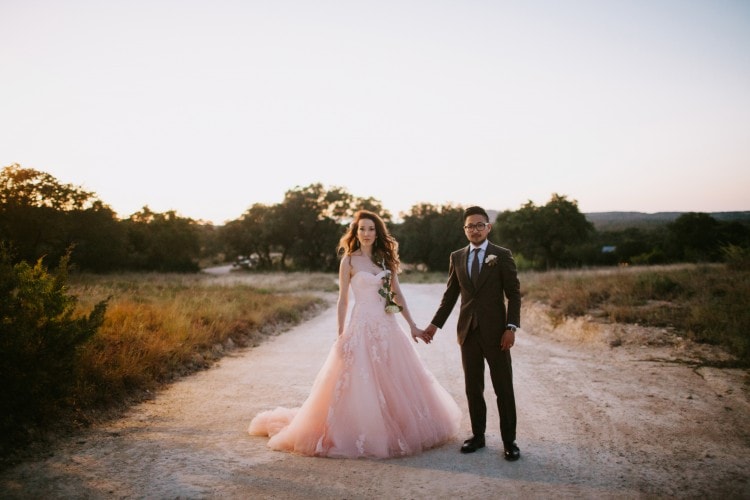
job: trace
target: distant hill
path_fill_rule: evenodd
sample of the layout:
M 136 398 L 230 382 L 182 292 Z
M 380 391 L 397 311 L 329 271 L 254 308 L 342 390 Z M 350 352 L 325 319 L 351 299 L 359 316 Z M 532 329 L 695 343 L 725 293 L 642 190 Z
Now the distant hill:
M 630 228 L 649 229 L 655 229 L 672 222 L 682 215 L 689 212 L 658 212 L 654 213 L 613 211 L 611 212 L 600 212 L 584 213 L 586 219 L 592 223 L 597 231 L 619 231 Z M 711 212 L 707 214 L 719 221 L 739 221 L 750 226 L 750 211 L 736 211 L 734 212 Z M 490 221 L 495 221 L 500 211 L 487 209 Z
M 584 214 L 589 221 L 593 224 L 598 231 L 617 231 L 629 228 L 652 229 L 668 224 L 687 212 L 660 212 L 654 213 L 632 212 L 595 212 Z M 719 221 L 737 221 L 750 224 L 750 211 L 739 211 L 735 212 L 711 212 L 707 214 Z

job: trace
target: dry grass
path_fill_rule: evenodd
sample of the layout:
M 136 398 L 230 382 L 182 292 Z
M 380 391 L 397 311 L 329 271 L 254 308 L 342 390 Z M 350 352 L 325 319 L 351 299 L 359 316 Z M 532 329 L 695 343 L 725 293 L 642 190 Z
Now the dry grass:
M 97 302 L 110 298 L 104 326 L 82 352 L 76 374 L 77 386 L 68 408 L 61 408 L 58 430 L 65 430 L 78 423 L 85 424 L 100 417 L 101 412 L 148 396 L 149 392 L 178 376 L 205 368 L 235 346 L 257 344 L 265 335 L 277 333 L 320 309 L 337 289 L 336 273 L 232 273 L 224 276 L 163 274 L 75 275 L 70 276 L 70 293 L 78 297 L 80 310 L 88 313 Z M 596 335 L 596 331 L 576 326 L 584 315 L 623 325 L 623 335 L 627 335 L 627 324 L 666 326 L 670 332 L 701 342 L 721 345 L 736 356 L 738 366 L 750 366 L 750 315 L 746 306 L 750 301 L 750 271 L 729 269 L 722 265 L 683 265 L 663 267 L 640 267 L 520 273 L 525 304 L 539 302 L 551 306 L 553 328 L 571 324 L 577 336 Z M 399 279 L 406 283 L 445 283 L 446 273 L 404 272 Z
M 239 271 L 215 276 L 209 283 L 231 286 L 242 284 L 248 285 L 259 291 L 265 291 L 271 293 L 286 293 L 302 291 L 307 292 L 338 292 L 338 277 L 336 273 L 311 272 L 292 272 L 288 273 L 270 272 L 247 272 Z
M 289 276 L 277 280 L 283 291 L 269 286 L 260 289 L 243 282 L 227 283 L 205 275 L 124 274 L 106 276 L 84 275 L 71 277 L 71 293 L 79 298 L 81 311 L 89 311 L 94 303 L 110 297 L 104 325 L 81 354 L 78 377 L 79 382 L 74 404 L 77 409 L 99 408 L 117 404 L 130 396 L 151 390 L 176 377 L 208 366 L 228 349 L 255 343 L 265 334 L 275 333 L 302 320 L 326 301 L 318 294 L 298 292 L 313 288 L 308 281 L 309 276 L 299 279 Z
M 555 328 L 575 328 L 578 336 L 592 336 L 591 330 L 583 327 L 583 316 L 614 324 L 662 327 L 667 335 L 684 337 L 700 343 L 720 346 L 737 359 L 735 365 L 750 367 L 750 268 L 720 264 L 676 264 L 662 266 L 635 266 L 538 272 L 526 271 L 519 273 L 525 304 L 539 302 L 551 308 L 551 321 Z M 447 277 L 445 273 L 426 273 L 413 272 L 402 274 L 399 279 L 403 282 L 420 283 L 444 283 Z
M 627 323 L 670 328 L 677 334 L 701 343 L 720 345 L 738 358 L 737 365 L 750 366 L 750 313 L 746 305 L 750 302 L 750 272 L 733 270 L 718 265 L 688 265 L 653 267 L 630 267 L 595 270 L 558 271 L 542 273 L 524 273 L 521 278 L 524 297 L 550 305 L 558 319 L 586 315 L 613 323 Z
M 71 277 L 71 293 L 78 296 L 82 310 L 89 310 L 98 301 L 111 296 L 104 326 L 82 354 L 76 407 L 95 407 L 115 403 L 135 392 L 152 389 L 176 376 L 206 367 L 233 346 L 256 343 L 263 334 L 278 330 L 279 326 L 297 323 L 323 303 L 320 294 L 337 291 L 336 273 L 231 273 L 225 276 L 153 274 L 129 274 L 104 276 L 82 275 Z M 550 305 L 558 320 L 588 315 L 609 322 L 662 326 L 699 342 L 721 345 L 738 357 L 742 365 L 750 364 L 750 318 L 746 306 L 750 301 L 750 272 L 730 270 L 723 266 L 682 265 L 659 267 L 638 267 L 520 273 L 524 300 L 538 301 Z M 409 272 L 399 276 L 403 283 L 444 283 L 446 274 Z

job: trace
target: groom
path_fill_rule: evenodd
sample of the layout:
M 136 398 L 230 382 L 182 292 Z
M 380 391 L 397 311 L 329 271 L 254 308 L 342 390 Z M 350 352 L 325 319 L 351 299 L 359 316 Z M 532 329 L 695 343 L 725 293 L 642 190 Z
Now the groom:
M 464 453 L 471 453 L 485 446 L 486 414 L 487 410 L 484 398 L 484 372 L 486 359 L 497 400 L 505 460 L 514 461 L 520 458 L 520 451 L 516 443 L 516 414 L 510 350 L 515 341 L 515 332 L 520 323 L 520 288 L 515 262 L 510 251 L 488 241 L 487 237 L 492 228 L 486 211 L 482 207 L 472 206 L 464 211 L 464 231 L 471 245 L 453 252 L 450 257 L 449 274 L 446 288 L 439 307 L 430 324 L 423 332 L 430 341 L 438 329 L 443 327 L 459 296 L 461 300 L 457 329 L 465 378 L 465 385 L 473 436 L 465 441 L 460 451 Z M 507 315 L 505 301 L 507 297 Z

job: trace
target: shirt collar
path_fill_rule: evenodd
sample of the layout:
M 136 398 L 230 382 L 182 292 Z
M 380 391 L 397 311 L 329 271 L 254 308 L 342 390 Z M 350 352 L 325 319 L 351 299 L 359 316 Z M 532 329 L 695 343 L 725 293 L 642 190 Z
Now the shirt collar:
M 485 240 L 482 244 L 477 247 L 470 243 L 470 251 L 472 251 L 477 248 L 480 248 L 482 252 L 483 250 L 485 253 L 488 245 L 488 241 L 486 238 Z

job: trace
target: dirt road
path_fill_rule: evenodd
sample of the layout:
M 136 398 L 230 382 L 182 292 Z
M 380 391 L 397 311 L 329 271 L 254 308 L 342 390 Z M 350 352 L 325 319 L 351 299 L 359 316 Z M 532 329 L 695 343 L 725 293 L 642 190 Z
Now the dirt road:
M 575 321 L 552 328 L 538 306 L 524 303 L 524 327 L 514 348 L 514 373 L 519 416 L 518 441 L 523 457 L 513 464 L 503 460 L 496 411 L 490 404 L 487 448 L 468 456 L 458 453 L 461 440 L 469 435 L 468 414 L 456 441 L 418 456 L 381 461 L 308 458 L 268 450 L 265 438 L 247 436 L 246 428 L 254 413 L 280 405 L 300 406 L 335 337 L 335 308 L 254 348 L 232 352 L 213 368 L 177 382 L 153 399 L 131 409 L 124 417 L 62 442 L 50 456 L 18 465 L 0 474 L 0 496 L 7 498 L 529 498 L 750 497 L 750 402 L 747 371 L 698 368 L 672 361 L 691 357 L 694 348 L 684 343 L 644 347 L 653 332 Z M 455 335 L 455 313 L 431 345 L 419 344 L 418 351 L 429 368 L 465 410 L 462 370 Z M 428 322 L 443 290 L 443 285 L 403 285 L 415 318 L 422 323 Z M 618 348 L 608 346 L 613 337 L 618 337 Z

